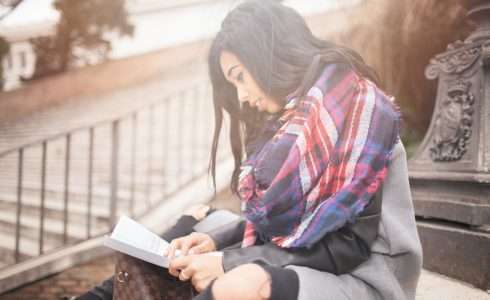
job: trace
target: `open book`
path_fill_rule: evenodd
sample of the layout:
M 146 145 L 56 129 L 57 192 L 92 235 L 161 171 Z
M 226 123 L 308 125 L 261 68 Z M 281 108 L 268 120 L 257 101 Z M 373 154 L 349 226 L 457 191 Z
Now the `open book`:
M 123 253 L 162 267 L 168 268 L 169 262 L 168 258 L 163 255 L 164 252 L 169 245 L 169 243 L 156 234 L 152 232 L 139 223 L 125 216 L 121 216 L 113 231 L 110 236 L 106 236 L 103 243 L 106 246 Z M 219 210 L 210 214 L 203 220 L 194 226 L 194 230 L 200 232 L 206 232 L 235 221 L 240 218 L 236 215 L 224 210 Z M 215 255 L 220 256 L 222 252 L 209 252 L 204 255 Z M 177 249 L 176 256 L 179 256 L 179 251 Z
M 123 253 L 162 267 L 168 268 L 169 264 L 169 260 L 163 254 L 169 243 L 156 234 L 152 232 L 142 225 L 135 221 L 125 216 L 121 216 L 112 233 L 110 236 L 106 236 L 103 243 L 106 246 Z

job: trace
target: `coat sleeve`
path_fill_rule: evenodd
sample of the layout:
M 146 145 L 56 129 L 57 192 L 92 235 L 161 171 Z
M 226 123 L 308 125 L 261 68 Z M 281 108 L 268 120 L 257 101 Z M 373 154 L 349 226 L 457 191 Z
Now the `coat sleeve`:
M 245 223 L 246 225 L 245 219 L 242 218 L 217 228 L 208 232 L 207 232 L 215 242 L 217 249 L 221 250 L 226 248 L 231 247 L 241 242 L 244 233 L 245 227 Z
M 370 248 L 377 236 L 381 212 L 381 193 L 379 191 L 354 224 L 349 224 L 337 231 L 327 234 L 311 248 L 289 249 L 279 247 L 272 243 L 242 248 L 237 245 L 242 239 L 245 225 L 245 221 L 241 220 L 222 227 L 210 233 L 218 248 L 223 251 L 223 267 L 226 272 L 237 266 L 248 263 L 255 263 L 283 267 L 289 265 L 305 266 L 335 274 L 346 274 L 370 258 Z

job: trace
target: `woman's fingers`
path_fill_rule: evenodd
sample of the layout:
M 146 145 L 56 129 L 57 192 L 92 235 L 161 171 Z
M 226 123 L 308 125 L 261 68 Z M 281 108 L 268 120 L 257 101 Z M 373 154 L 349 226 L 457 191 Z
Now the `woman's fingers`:
M 202 241 L 202 242 L 190 248 L 188 252 L 189 255 L 199 254 L 206 253 L 212 251 L 214 247 L 208 242 L 210 241 Z
M 169 274 L 170 274 L 175 277 L 179 277 L 180 271 L 180 270 L 172 268 L 169 267 Z
M 187 255 L 190 248 L 198 243 L 199 241 L 196 237 L 194 233 L 191 233 L 191 234 L 183 238 L 182 239 L 179 249 L 181 253 L 181 255 Z
M 191 278 L 191 282 L 195 289 L 200 293 L 207 288 L 207 286 L 211 283 L 214 278 L 207 278 L 209 277 L 200 278 L 203 277 L 198 275 L 200 274 L 197 274 Z
M 190 235 L 172 240 L 164 254 L 170 261 L 174 260 L 178 251 L 180 251 L 179 255 L 185 256 L 188 255 L 200 254 L 210 252 L 216 250 L 215 242 L 213 240 L 209 235 L 202 233 L 191 233 Z M 173 272 L 169 272 L 173 275 L 177 277 L 179 274 L 177 270 Z
M 169 259 L 173 259 L 176 255 L 177 250 L 179 250 L 181 255 L 187 255 L 188 250 L 196 243 L 195 239 L 193 238 L 191 233 L 191 235 L 190 235 L 172 240 L 168 248 L 167 249 L 166 253 L 164 253 Z
M 193 259 L 189 256 L 185 257 L 182 257 L 176 258 L 171 261 L 169 265 L 169 272 L 172 276 L 177 277 L 181 280 L 184 281 L 188 280 L 193 277 L 194 272 L 193 268 L 190 267 L 190 264 L 192 260 Z
M 187 281 L 193 276 L 188 275 L 185 270 L 186 269 L 182 270 L 181 269 L 179 276 L 178 275 L 179 280 L 183 281 Z
M 180 249 L 181 239 L 183 238 L 179 238 L 171 241 L 164 254 L 166 256 L 170 259 L 173 259 L 175 256 L 176 251 L 179 247 Z
M 176 258 L 170 261 L 168 269 L 170 274 L 175 277 L 179 277 L 181 270 L 186 267 L 186 262 L 185 257 L 180 257 L 182 258 Z
M 216 246 L 214 241 L 208 234 L 200 233 L 195 233 L 197 241 L 189 250 L 188 253 L 189 255 L 207 253 L 216 250 Z

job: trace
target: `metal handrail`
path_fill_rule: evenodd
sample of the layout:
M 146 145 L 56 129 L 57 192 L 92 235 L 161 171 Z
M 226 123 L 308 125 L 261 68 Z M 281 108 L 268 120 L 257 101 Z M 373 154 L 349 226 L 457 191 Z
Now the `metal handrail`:
M 89 130 L 92 128 L 100 127 L 104 125 L 110 124 L 117 120 L 121 120 L 126 119 L 132 116 L 135 112 L 143 110 L 148 107 L 141 107 L 128 112 L 116 117 L 108 118 L 98 121 L 97 121 L 90 125 L 85 125 L 70 129 L 68 132 L 63 132 L 52 135 L 35 140 L 15 147 L 11 149 L 6 150 L 0 153 L 0 158 L 17 151 L 21 148 L 26 148 L 36 146 L 41 144 L 44 142 L 48 142 L 56 140 L 63 137 L 68 133 L 74 134 L 85 130 Z M 164 98 L 167 99 L 173 96 L 168 96 Z M 174 96 L 179 92 L 174 92 Z
M 26 151 L 37 147 L 41 148 L 39 188 L 38 254 L 42 255 L 71 244 L 75 239 L 70 236 L 69 227 L 71 214 L 70 207 L 74 203 L 70 198 L 70 183 L 81 178 L 71 166 L 73 150 L 77 147 L 73 138 L 82 133 L 88 134 L 87 140 L 88 146 L 86 155 L 87 159 L 86 189 L 86 213 L 82 215 L 86 223 L 84 227 L 85 238 L 76 237 L 75 241 L 80 242 L 108 232 L 115 223 L 119 214 L 123 212 L 137 218 L 143 215 L 161 202 L 168 195 L 172 193 L 169 174 L 162 175 L 161 191 L 157 195 L 159 201 L 153 201 L 156 182 L 151 174 L 155 161 L 154 151 L 158 141 L 162 141 L 160 149 L 162 168 L 170 167 L 171 160 L 176 163 L 175 191 L 206 172 L 207 160 L 197 162 L 199 146 L 191 145 L 190 150 L 179 149 L 174 153 L 170 153 L 170 149 L 165 139 L 170 136 L 172 127 L 169 118 L 163 118 L 160 130 L 160 138 L 156 137 L 155 109 L 162 109 L 170 117 L 171 104 L 180 99 L 183 103 L 177 104 L 178 108 L 176 115 L 179 130 L 176 134 L 177 147 L 181 147 L 187 139 L 194 141 L 202 140 L 199 135 L 205 132 L 198 132 L 199 127 L 195 127 L 186 135 L 184 131 L 186 121 L 194 119 L 202 112 L 197 105 L 191 107 L 190 115 L 185 115 L 184 106 L 188 90 L 192 90 L 194 99 L 198 101 L 210 100 L 207 87 L 203 94 L 198 85 L 175 94 L 164 97 L 160 100 L 138 108 L 117 117 L 94 122 L 93 124 L 72 129 L 9 149 L 0 154 L 0 161 L 17 153 L 17 166 L 14 250 L 11 263 L 7 263 L 6 267 L 23 261 L 30 257 L 23 254 L 21 243 L 23 237 L 22 230 L 22 218 L 27 207 L 25 203 L 25 178 L 30 166 L 26 164 Z M 51 249 L 46 245 L 48 232 L 46 228 L 48 218 L 47 180 L 48 176 L 49 150 L 51 143 L 64 141 L 63 171 L 62 212 L 61 244 Z M 108 202 L 109 212 L 103 230 L 96 230 L 94 207 L 101 204 L 94 203 L 94 174 L 96 167 L 95 157 L 97 152 L 96 131 L 110 125 L 110 165 L 109 169 L 110 189 Z M 129 199 L 124 199 L 119 196 L 121 185 L 121 173 L 124 166 L 121 162 L 122 152 L 129 155 Z M 140 186 L 137 182 L 138 155 L 145 146 L 146 176 L 144 185 Z M 184 164 L 187 158 L 198 164 L 196 169 L 201 171 L 183 178 Z M 147 129 L 142 127 L 140 123 L 143 113 L 148 113 Z M 137 202 L 137 194 L 142 187 L 145 203 Z M 147 144 L 143 145 L 138 142 L 145 129 Z M 123 140 L 129 137 L 130 147 L 122 148 Z M 125 132 L 122 128 L 123 122 L 129 122 L 130 128 Z M 175 156 L 175 162 L 171 156 Z

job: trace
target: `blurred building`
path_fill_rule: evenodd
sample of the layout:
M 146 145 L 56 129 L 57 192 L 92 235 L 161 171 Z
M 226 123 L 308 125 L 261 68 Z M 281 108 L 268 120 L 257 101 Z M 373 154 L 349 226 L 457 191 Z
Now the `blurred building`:
M 6 39 L 10 45 L 10 53 L 2 60 L 5 81 L 4 90 L 10 90 L 19 87 L 21 83 L 21 78 L 28 78 L 33 75 L 35 66 L 36 59 L 29 40 L 33 38 L 52 35 L 55 31 L 55 28 L 59 18 L 59 14 L 52 7 L 53 0 L 23 0 L 16 8 L 11 11 L 5 12 L 2 19 L 0 19 L 0 36 Z
M 110 57 L 115 59 L 138 55 L 188 43 L 211 38 L 218 30 L 221 22 L 228 11 L 242 1 L 230 0 L 127 0 L 127 5 L 130 21 L 135 27 L 134 36 L 120 38 L 115 35 L 112 39 L 113 50 Z M 5 82 L 4 90 L 15 89 L 21 85 L 21 78 L 30 78 L 34 72 L 36 58 L 29 40 L 33 38 L 51 35 L 55 33 L 57 23 L 60 17 L 58 12 L 53 7 L 54 0 L 24 0 L 16 8 L 9 12 L 0 11 L 0 36 L 7 39 L 10 44 L 10 53 L 2 60 Z M 341 6 L 352 5 L 362 0 L 311 0 L 307 1 L 297 0 L 286 0 L 286 4 L 292 6 L 304 15 L 318 14 L 333 9 L 337 9 Z

